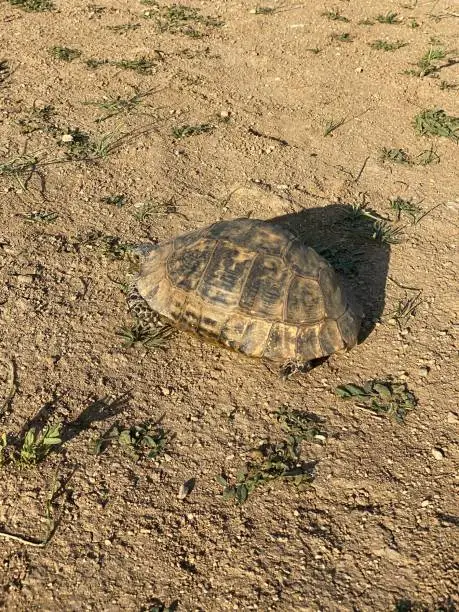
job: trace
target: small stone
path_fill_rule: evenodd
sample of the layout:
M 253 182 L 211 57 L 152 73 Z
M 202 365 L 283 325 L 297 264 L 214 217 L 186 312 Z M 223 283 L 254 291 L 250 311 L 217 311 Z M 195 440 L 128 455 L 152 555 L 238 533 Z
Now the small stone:
M 439 461 L 444 459 L 445 456 L 443 450 L 439 448 L 435 448 L 433 449 L 432 450 L 432 454 L 435 459 Z
M 108 546 L 112 546 L 112 542 L 108 539 L 105 539 L 104 542 L 105 545 Z
M 451 424 L 458 424 L 459 422 L 459 417 L 453 412 L 448 412 L 447 418 L 447 422 Z
M 69 143 L 73 142 L 74 138 L 72 135 L 73 134 L 63 134 L 61 138 L 61 141 L 64 143 Z
M 430 368 L 426 366 L 427 367 L 424 367 L 420 368 L 418 373 L 420 377 L 427 377 L 430 371 Z
M 355 70 L 356 73 L 362 73 L 363 71 L 363 67 L 357 67 Z
M 33 275 L 25 274 L 18 274 L 16 278 L 20 284 L 29 284 L 33 283 L 34 279 L 34 277 Z
M 430 505 L 430 501 L 428 499 L 421 501 L 421 507 L 426 507 Z
M 178 497 L 180 500 L 184 500 L 192 491 L 194 488 L 196 480 L 193 477 L 182 484 L 180 488 L 178 493 Z

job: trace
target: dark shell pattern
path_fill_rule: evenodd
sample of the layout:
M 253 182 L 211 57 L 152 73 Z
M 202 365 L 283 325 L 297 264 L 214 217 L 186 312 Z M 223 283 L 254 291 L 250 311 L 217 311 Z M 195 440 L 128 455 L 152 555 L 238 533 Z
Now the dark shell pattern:
M 263 358 L 282 363 L 295 362 L 304 363 L 356 345 L 361 318 L 351 307 L 331 266 L 311 248 L 306 246 L 290 232 L 269 222 L 245 218 L 220 222 L 206 228 L 179 237 L 150 249 L 143 262 L 137 284 L 138 291 L 151 309 L 178 328 L 190 331 L 250 356 Z

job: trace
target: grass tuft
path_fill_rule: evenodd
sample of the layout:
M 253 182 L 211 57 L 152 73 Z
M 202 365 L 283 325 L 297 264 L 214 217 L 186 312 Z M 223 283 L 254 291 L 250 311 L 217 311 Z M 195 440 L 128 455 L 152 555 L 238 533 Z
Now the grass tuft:
M 440 109 L 426 109 L 414 117 L 413 124 L 416 132 L 422 135 L 436 136 L 440 136 L 448 138 L 456 142 L 459 142 L 459 117 L 454 117 L 449 115 L 444 111 Z
M 408 216 L 414 225 L 417 221 L 419 215 L 423 214 L 423 209 L 417 204 L 408 199 L 404 199 L 400 197 L 390 199 L 390 208 L 396 212 L 396 220 L 400 221 L 402 215 Z
M 118 115 L 123 114 L 128 114 L 137 109 L 143 102 L 144 98 L 151 94 L 153 90 L 151 89 L 142 93 L 137 92 L 132 96 L 128 98 L 121 98 L 120 96 L 112 97 L 104 96 L 104 99 L 100 101 L 88 101 L 83 103 L 86 105 L 96 106 L 104 114 L 96 119 L 95 122 L 99 123 Z
M 200 134 L 212 132 L 215 128 L 215 126 L 211 124 L 200 124 L 196 125 L 185 125 L 172 128 L 172 134 L 176 139 L 180 139 Z
M 346 120 L 345 118 L 341 118 L 343 119 L 336 120 L 332 119 L 326 123 L 323 135 L 326 137 L 332 133 L 344 124 Z
M 379 219 L 373 222 L 373 232 L 371 237 L 379 243 L 389 245 L 394 244 L 398 244 L 403 242 L 403 232 L 404 228 L 399 226 L 394 226 L 389 222 L 383 219 Z
M 377 40 L 369 44 L 369 46 L 374 49 L 379 50 L 390 51 L 394 51 L 404 47 L 410 43 L 399 41 L 390 42 L 382 40 Z
M 433 150 L 433 148 L 423 151 L 414 157 L 411 157 L 404 149 L 398 148 L 384 148 L 380 151 L 380 157 L 381 161 L 409 165 L 419 165 L 424 166 L 433 163 L 439 163 L 440 159 L 439 155 Z
M 137 319 L 128 327 L 121 328 L 116 334 L 124 339 L 124 347 L 128 348 L 141 346 L 147 350 L 152 350 L 163 349 L 167 347 L 169 339 L 175 334 L 175 329 L 168 325 L 160 326 L 156 326 L 147 324 L 142 321 Z
M 168 32 L 174 34 L 181 34 L 195 38 L 200 38 L 207 35 L 209 28 L 215 28 L 223 26 L 224 22 L 215 17 L 203 15 L 199 8 L 190 7 L 180 4 L 175 4 L 168 6 L 160 7 L 156 1 L 142 0 L 142 4 L 152 6 L 152 9 L 144 11 L 143 16 L 148 19 L 155 19 L 159 32 Z
M 7 0 L 11 6 L 17 6 L 25 11 L 30 12 L 41 12 L 54 10 L 55 6 L 51 0 Z
M 42 210 L 40 211 L 33 211 L 29 213 L 19 215 L 23 218 L 28 222 L 32 223 L 36 222 L 47 223 L 51 223 L 55 221 L 59 216 L 57 212 L 51 211 Z
M 118 208 L 122 208 L 126 203 L 126 196 L 123 194 L 117 194 L 115 195 L 106 196 L 102 198 L 101 197 L 101 202 L 105 203 L 106 204 L 112 205 Z
M 350 33 L 346 32 L 342 32 L 344 33 L 336 33 L 331 35 L 331 39 L 334 40 L 341 42 L 352 42 L 353 40 Z
M 49 49 L 50 54 L 55 58 L 62 61 L 70 62 L 80 57 L 81 55 L 81 51 L 77 49 L 73 49 L 68 47 L 55 46 Z
M 106 28 L 107 29 L 114 32 L 120 33 L 124 33 L 138 29 L 141 27 L 141 23 L 125 23 L 127 24 L 111 25 L 107 25 Z
M 342 15 L 338 9 L 333 9 L 333 10 L 322 12 L 321 15 L 328 18 L 329 20 L 349 23 L 349 19 Z
M 391 24 L 396 24 L 401 22 L 401 21 L 398 17 L 398 13 L 394 12 L 389 12 L 385 14 L 381 14 L 376 17 L 376 21 L 380 23 Z

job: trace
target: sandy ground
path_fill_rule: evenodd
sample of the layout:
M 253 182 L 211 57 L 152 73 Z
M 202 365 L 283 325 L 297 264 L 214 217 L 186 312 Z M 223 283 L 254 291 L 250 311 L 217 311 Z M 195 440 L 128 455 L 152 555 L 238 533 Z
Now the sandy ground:
M 454 344 L 457 316 L 458 143 L 452 138 L 418 135 L 413 118 L 426 109 L 442 109 L 451 116 L 459 116 L 457 50 L 459 16 L 456 2 L 339 1 L 267 3 L 268 13 L 249 0 L 184 2 L 200 11 L 174 22 L 162 4 L 107 0 L 95 5 L 79 0 L 55 0 L 54 11 L 27 11 L 4 0 L 0 4 L 0 195 L 1 428 L 10 449 L 19 448 L 28 428 L 62 423 L 62 443 L 34 467 L 21 467 L 6 450 L 0 496 L 0 528 L 29 542 L 1 537 L 1 605 L 8 610 L 263 610 L 343 610 L 452 611 L 458 601 L 456 469 L 458 412 Z M 123 290 L 137 268 L 128 245 L 162 240 L 214 221 L 248 215 L 264 219 L 279 218 L 329 258 L 359 298 L 365 309 L 364 342 L 345 355 L 336 355 L 310 373 L 286 380 L 260 363 L 180 333 L 163 350 L 149 351 L 141 344 L 127 349 L 117 331 L 132 324 Z M 232 479 L 262 441 L 280 442 L 287 436 L 274 414 L 281 406 L 322 416 L 326 435 L 320 443 L 302 441 L 301 458 L 316 465 L 314 482 L 302 490 L 280 479 L 256 489 L 243 505 L 222 498 L 218 473 Z M 419 402 L 402 423 L 378 416 L 336 396 L 337 385 L 389 379 L 405 382 Z M 128 428 L 151 419 L 170 432 L 164 452 L 152 461 L 142 452 L 137 460 L 120 445 L 110 444 L 99 456 L 90 452 L 95 440 L 117 422 Z M 371 214 L 396 223 L 390 200 L 397 197 L 422 207 L 417 223 L 402 213 L 402 241 L 385 245 L 360 230 L 351 208 L 366 205 Z M 416 63 L 432 48 L 447 52 L 425 75 Z M 382 160 L 382 149 L 404 149 L 413 164 Z M 418 304 L 411 316 L 393 316 L 417 294 Z M 82 52 L 70 62 L 59 58 L 55 46 Z M 408 43 L 390 52 L 369 45 L 377 41 Z M 47 536 L 50 516 L 56 530 L 45 548 L 31 546 Z M 196 486 L 184 499 L 179 490 L 191 478 Z M 380 23 L 376 17 L 396 12 L 395 23 Z M 324 130 L 330 121 L 344 122 L 325 137 Z M 202 126 L 189 135 L 182 126 Z M 438 163 L 419 164 L 428 155 Z

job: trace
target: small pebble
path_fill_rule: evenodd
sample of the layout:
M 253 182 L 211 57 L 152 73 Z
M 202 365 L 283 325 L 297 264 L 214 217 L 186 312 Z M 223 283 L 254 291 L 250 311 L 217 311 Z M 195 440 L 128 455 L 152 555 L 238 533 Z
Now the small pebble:
M 436 448 L 432 449 L 432 454 L 435 459 L 439 461 L 444 459 L 444 455 L 445 457 L 443 450 L 439 448 Z

